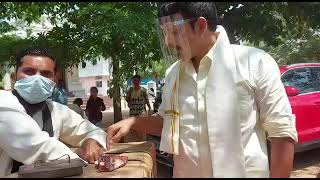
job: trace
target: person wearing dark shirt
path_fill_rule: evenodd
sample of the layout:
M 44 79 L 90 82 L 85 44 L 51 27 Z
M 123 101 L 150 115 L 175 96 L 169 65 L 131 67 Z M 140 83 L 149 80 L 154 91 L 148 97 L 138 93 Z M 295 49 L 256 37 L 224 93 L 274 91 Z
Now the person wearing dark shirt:
M 61 104 L 66 105 L 68 104 L 68 100 L 67 93 L 66 89 L 64 88 L 64 84 L 63 80 L 60 80 L 59 78 L 57 86 L 54 89 L 52 95 L 52 100 Z
M 86 115 L 88 118 L 90 122 L 91 122 L 97 126 L 99 126 L 99 122 L 103 121 L 102 120 L 102 110 L 103 112 L 106 108 L 105 106 L 102 98 L 97 97 L 98 91 L 99 90 L 95 87 L 91 87 L 90 90 L 90 96 L 87 102 L 86 107 Z

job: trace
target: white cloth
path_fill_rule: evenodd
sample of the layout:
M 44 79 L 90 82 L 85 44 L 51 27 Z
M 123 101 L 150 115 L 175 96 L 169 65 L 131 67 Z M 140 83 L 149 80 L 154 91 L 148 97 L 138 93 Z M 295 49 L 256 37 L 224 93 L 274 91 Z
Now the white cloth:
M 235 45 L 230 45 L 227 35 L 222 26 L 218 26 L 217 31 L 220 33 L 216 42 L 207 55 L 212 61 L 212 64 L 208 74 L 205 91 L 205 104 L 207 119 L 207 127 L 213 177 L 269 177 L 269 169 L 266 145 L 266 131 L 269 137 L 290 137 L 297 142 L 297 133 L 295 127 L 295 119 L 281 81 L 278 66 L 271 56 L 259 49 Z M 183 111 L 180 106 L 174 109 L 176 99 L 172 97 L 172 93 L 179 97 L 180 93 L 174 91 L 174 84 L 180 84 L 179 79 L 182 64 L 178 61 L 167 70 L 163 95 L 163 101 L 159 109 L 159 114 L 163 117 L 164 121 L 161 137 L 160 150 L 176 155 L 180 155 L 180 150 L 179 142 L 186 141 L 181 138 L 191 138 L 181 135 L 181 129 L 182 122 L 178 119 L 184 116 Z M 164 112 L 177 112 L 178 117 L 173 121 L 172 114 Z M 186 89 L 191 87 L 179 87 L 179 89 Z M 191 167 L 189 171 L 195 171 Z M 199 99 L 195 102 L 200 103 Z M 202 156 L 208 156 L 206 153 Z
M 185 63 L 181 68 L 179 91 L 178 103 L 180 108 L 180 136 L 179 155 L 174 156 L 174 171 L 173 177 L 212 177 L 211 156 L 207 156 L 210 152 L 207 125 L 207 121 L 205 103 L 205 86 L 208 74 L 211 64 L 211 59 L 205 57 L 200 61 L 198 75 L 196 72 L 191 62 Z
M 76 158 L 79 156 L 72 152 L 63 142 L 75 147 L 80 147 L 82 143 L 85 139 L 90 138 L 97 140 L 106 149 L 106 133 L 101 129 L 95 126 L 87 120 L 83 119 L 80 115 L 70 109 L 66 106 L 58 103 L 47 100 L 48 106 L 51 112 L 52 123 L 53 127 L 54 137 L 49 137 L 48 133 L 41 130 L 43 124 L 40 118 L 42 118 L 41 112 L 37 113 L 31 118 L 26 112 L 15 96 L 9 91 L 0 91 L 0 171 L 0 177 L 11 173 L 13 158 L 16 160 L 25 164 L 32 164 L 38 160 L 52 160 L 60 157 L 65 154 L 69 154 L 71 158 Z

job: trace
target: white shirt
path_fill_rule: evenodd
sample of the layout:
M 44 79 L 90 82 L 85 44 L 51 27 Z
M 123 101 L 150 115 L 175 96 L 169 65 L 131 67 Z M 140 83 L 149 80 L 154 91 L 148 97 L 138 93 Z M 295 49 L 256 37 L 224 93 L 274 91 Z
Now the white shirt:
M 185 63 L 181 70 L 180 79 L 178 103 L 179 103 L 180 119 L 180 142 L 179 155 L 174 155 L 174 166 L 173 177 L 212 177 L 211 157 L 210 153 L 208 137 L 206 109 L 205 104 L 205 86 L 209 69 L 211 65 L 211 60 L 205 56 L 200 62 L 198 74 L 195 70 L 191 62 Z
M 54 137 L 49 137 L 47 132 L 42 131 L 43 124 L 41 120 L 42 116 L 41 112 L 37 113 L 32 117 L 28 115 L 16 97 L 10 91 L 0 91 L 0 162 L 0 177 L 10 174 L 12 166 L 13 158 L 16 160 L 25 164 L 32 164 L 38 160 L 53 160 L 58 158 L 65 154 L 69 154 L 71 158 L 76 158 L 79 156 L 72 152 L 62 141 L 74 147 L 80 147 L 83 141 L 89 138 L 95 139 L 106 149 L 106 133 L 101 129 L 97 127 L 66 106 L 58 103 L 47 100 L 47 103 L 51 113 L 52 122 Z
M 288 98 L 281 80 L 278 66 L 272 57 L 262 50 L 255 48 L 230 44 L 224 29 L 221 25 L 218 29 L 220 33 L 216 43 L 210 50 L 206 56 L 212 60 L 212 64 L 208 73 L 204 94 L 201 89 L 202 80 L 201 76 L 202 72 L 200 68 L 196 78 L 184 79 L 187 75 L 181 73 L 182 62 L 178 61 L 169 68 L 166 73 L 165 85 L 163 89 L 162 102 L 159 108 L 159 114 L 164 120 L 161 136 L 160 150 L 174 154 L 174 177 L 180 177 L 184 176 L 191 177 L 204 177 L 207 173 L 203 166 L 212 167 L 212 176 L 208 175 L 207 177 L 269 177 L 269 168 L 266 143 L 266 137 L 289 137 L 297 143 L 297 132 L 295 126 L 295 117 L 292 113 Z M 205 158 L 212 159 L 207 164 L 203 163 Z M 175 94 L 176 84 L 180 90 Z M 205 110 L 201 110 L 203 102 L 205 103 Z M 201 98 L 205 94 L 205 101 Z M 196 141 L 197 137 L 203 141 Z M 207 147 L 206 141 L 209 145 L 209 151 Z M 207 132 L 209 138 L 205 138 Z M 196 127 L 201 127 L 199 131 Z M 201 115 L 205 112 L 206 116 Z M 205 151 L 209 153 L 201 153 Z

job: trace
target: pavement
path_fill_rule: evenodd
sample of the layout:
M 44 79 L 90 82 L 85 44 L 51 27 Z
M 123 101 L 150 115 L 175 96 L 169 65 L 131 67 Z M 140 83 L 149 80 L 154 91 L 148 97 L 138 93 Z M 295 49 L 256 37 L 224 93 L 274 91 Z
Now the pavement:
M 316 175 L 320 173 L 320 148 L 310 150 L 301 152 L 295 154 L 294 158 L 294 162 L 293 169 L 291 175 L 291 177 L 296 178 L 315 178 L 318 176 Z
M 107 127 L 113 124 L 114 122 L 114 116 L 113 109 L 112 107 L 102 112 L 103 114 L 103 118 L 101 124 L 102 122 L 103 127 Z M 125 118 L 129 117 L 129 109 L 123 109 L 122 107 L 122 114 L 123 118 Z

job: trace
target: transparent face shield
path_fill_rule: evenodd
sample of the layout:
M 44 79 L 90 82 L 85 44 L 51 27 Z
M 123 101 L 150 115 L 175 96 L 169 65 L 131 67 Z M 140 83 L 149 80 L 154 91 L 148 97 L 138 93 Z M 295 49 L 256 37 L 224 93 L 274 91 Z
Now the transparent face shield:
M 159 37 L 161 49 L 163 53 L 163 57 L 165 62 L 168 67 L 180 59 L 182 62 L 190 61 L 192 57 L 192 52 L 190 46 L 189 38 L 191 31 L 193 31 L 191 26 L 189 23 L 197 18 L 188 19 L 184 19 L 180 14 L 173 14 L 175 15 L 165 16 L 157 19 L 157 29 Z

